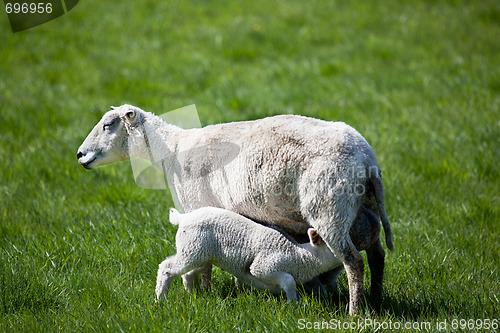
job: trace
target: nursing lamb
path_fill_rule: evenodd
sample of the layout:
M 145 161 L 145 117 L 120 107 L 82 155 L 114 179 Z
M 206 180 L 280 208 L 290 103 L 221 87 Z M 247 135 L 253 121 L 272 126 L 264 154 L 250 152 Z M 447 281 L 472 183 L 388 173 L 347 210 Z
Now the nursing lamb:
M 158 300 L 167 292 L 173 279 L 183 274 L 185 289 L 191 292 L 194 280 L 199 269 L 211 264 L 215 265 L 234 275 L 239 279 L 257 288 L 278 292 L 283 290 L 289 300 L 297 300 L 296 284 L 307 282 L 322 273 L 342 265 L 342 262 L 333 255 L 327 246 L 323 244 L 313 228 L 308 229 L 309 243 L 301 244 L 272 227 L 264 226 L 231 211 L 213 207 L 204 207 L 186 214 L 181 214 L 173 208 L 170 212 L 170 221 L 174 224 L 179 226 L 176 236 L 176 255 L 169 257 L 160 264 L 157 277 L 156 294 Z
M 150 160 L 153 165 L 164 172 L 177 205 L 185 212 L 206 206 L 225 208 L 259 222 L 275 225 L 293 234 L 305 233 L 310 226 L 315 229 L 336 257 L 341 260 L 347 272 L 349 289 L 349 313 L 354 314 L 359 312 L 363 293 L 363 261 L 349 234 L 354 221 L 364 207 L 377 214 L 384 228 L 388 249 L 393 248 L 391 231 L 384 204 L 384 197 L 380 169 L 373 151 L 367 142 L 355 129 L 341 122 L 328 122 L 306 117 L 290 115 L 277 116 L 251 121 L 213 125 L 198 129 L 185 130 L 162 121 L 159 117 L 130 105 L 123 105 L 108 112 L 95 127 L 79 149 L 77 156 L 80 164 L 88 169 L 133 157 L 140 157 Z

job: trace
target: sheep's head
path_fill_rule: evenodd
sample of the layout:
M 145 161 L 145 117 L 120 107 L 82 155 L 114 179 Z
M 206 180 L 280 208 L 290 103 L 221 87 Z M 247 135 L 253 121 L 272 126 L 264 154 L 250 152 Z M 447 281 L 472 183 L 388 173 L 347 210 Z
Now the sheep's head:
M 119 107 L 112 107 L 112 110 L 106 113 L 89 134 L 78 150 L 77 157 L 80 164 L 87 169 L 93 168 L 129 158 L 128 139 L 131 132 L 135 125 L 140 119 L 140 109 L 130 105 L 123 105 Z

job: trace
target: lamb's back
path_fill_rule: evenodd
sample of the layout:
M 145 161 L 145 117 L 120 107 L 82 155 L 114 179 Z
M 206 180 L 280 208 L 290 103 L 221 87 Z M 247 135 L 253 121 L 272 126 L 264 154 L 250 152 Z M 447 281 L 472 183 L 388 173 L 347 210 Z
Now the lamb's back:
M 228 264 L 233 265 L 249 265 L 259 253 L 280 249 L 284 252 L 289 252 L 288 247 L 296 245 L 278 230 L 274 228 L 261 225 L 234 212 L 214 207 L 204 207 L 182 215 L 179 225 L 176 241 L 181 247 L 196 248 L 210 254 L 215 264 L 224 266 Z

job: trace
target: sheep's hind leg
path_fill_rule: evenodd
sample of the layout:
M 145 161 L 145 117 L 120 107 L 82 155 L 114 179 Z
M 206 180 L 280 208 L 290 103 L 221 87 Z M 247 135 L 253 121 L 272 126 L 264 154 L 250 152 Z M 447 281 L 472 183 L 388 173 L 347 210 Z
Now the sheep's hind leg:
M 349 291 L 349 315 L 355 315 L 359 313 L 363 298 L 363 283 L 364 263 L 361 255 L 355 247 L 349 237 L 347 247 L 341 252 L 343 255 L 343 261 L 346 271 L 348 279 Z
M 349 315 L 355 315 L 359 313 L 363 298 L 363 281 L 364 263 L 361 255 L 354 245 L 348 233 L 349 229 L 345 230 L 336 230 L 331 227 L 334 223 L 332 222 L 328 225 L 324 225 L 320 222 L 316 221 L 311 221 L 311 225 L 317 229 L 319 234 L 326 243 L 335 256 L 340 259 L 343 263 L 347 273 L 349 289 Z M 350 226 L 350 223 L 338 224 L 337 222 L 336 226 Z M 343 237 L 339 237 L 339 235 L 346 235 Z
M 385 252 L 379 239 L 371 247 L 366 250 L 368 262 L 370 268 L 371 278 L 371 297 L 374 303 L 377 307 L 381 307 L 382 293 L 382 289 L 384 272 L 385 256 Z
M 362 207 L 350 231 L 351 238 L 356 247 L 359 251 L 366 250 L 368 263 L 371 275 L 371 299 L 376 308 L 379 308 L 381 304 L 382 294 L 382 288 L 384 271 L 385 253 L 380 240 L 380 224 L 378 216 L 370 209 L 366 207 Z

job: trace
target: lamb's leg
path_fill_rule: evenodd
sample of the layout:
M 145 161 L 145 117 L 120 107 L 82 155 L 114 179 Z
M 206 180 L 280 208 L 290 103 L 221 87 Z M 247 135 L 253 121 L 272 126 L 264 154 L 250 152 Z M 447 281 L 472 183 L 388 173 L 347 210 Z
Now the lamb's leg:
M 371 297 L 377 306 L 381 306 L 382 294 L 382 290 L 384 270 L 385 252 L 379 239 L 371 247 L 366 250 L 368 263 L 370 268 L 371 278 Z
M 156 301 L 158 302 L 164 294 L 168 293 L 169 288 L 172 281 L 176 276 L 175 272 L 179 270 L 177 267 L 176 255 L 169 257 L 162 262 L 159 266 L 157 275 L 156 292 Z
M 273 286 L 279 285 L 280 287 L 285 293 L 289 301 L 296 301 L 297 297 L 296 284 L 295 279 L 288 273 L 280 271 L 276 268 L 276 264 L 275 257 L 269 254 L 264 254 L 264 255 L 256 257 L 249 268 L 249 273 L 257 280 L 264 286 L 268 285 Z
M 312 293 L 313 297 L 315 297 L 319 299 L 321 297 L 328 297 L 328 293 L 327 290 L 321 280 L 320 277 L 317 277 L 313 279 L 312 280 L 302 284 L 302 285 L 304 289 L 307 293 Z
M 324 284 L 328 291 L 332 292 L 334 298 L 338 298 L 339 294 L 338 287 L 338 278 L 343 271 L 344 269 L 343 265 L 338 267 L 334 269 L 324 273 L 319 276 L 320 281 Z
M 197 267 L 202 265 L 186 264 L 184 260 L 178 259 L 177 254 L 166 259 L 160 264 L 157 276 L 156 293 L 156 300 L 157 302 L 161 299 L 164 294 L 167 294 L 171 283 L 175 278 L 192 270 Z
M 266 282 L 271 282 L 271 283 L 279 285 L 280 287 L 285 293 L 288 301 L 296 301 L 297 299 L 296 283 L 294 277 L 288 273 L 284 272 L 273 272 L 268 274 L 257 276 L 256 277 Z
M 202 289 L 210 289 L 212 270 L 212 265 L 210 264 L 206 264 L 208 265 L 204 266 L 204 270 L 201 272 L 202 278 Z
M 234 279 L 235 283 L 235 288 L 237 289 L 241 289 L 239 288 L 243 287 L 242 282 L 241 284 L 239 280 L 236 276 Z
M 293 276 L 288 273 L 284 272 L 280 272 L 278 275 L 277 279 L 278 283 L 283 291 L 284 291 L 289 301 L 296 301 L 297 299 L 296 283 L 294 278 L 293 277 Z
M 192 293 L 194 290 L 199 288 L 199 274 L 207 270 L 207 266 L 211 271 L 211 264 L 207 264 L 203 266 L 195 269 L 183 275 L 182 276 L 184 286 L 186 291 L 190 293 Z
M 193 291 L 199 287 L 199 283 L 198 278 L 200 273 L 195 271 L 197 270 L 194 270 L 182 275 L 183 284 L 185 289 L 188 293 L 193 293 Z

